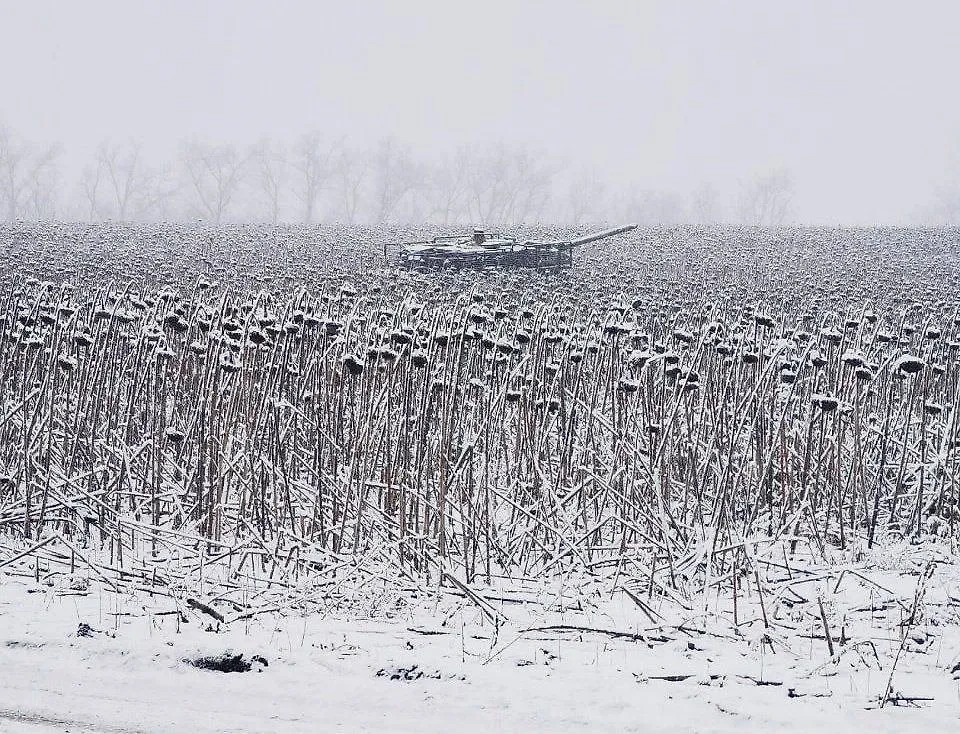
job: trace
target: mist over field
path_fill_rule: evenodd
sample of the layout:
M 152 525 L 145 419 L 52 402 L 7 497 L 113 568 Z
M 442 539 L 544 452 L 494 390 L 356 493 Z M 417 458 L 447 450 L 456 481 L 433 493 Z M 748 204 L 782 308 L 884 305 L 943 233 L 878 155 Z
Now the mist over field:
M 531 222 L 572 223 L 623 220 L 652 224 L 703 223 L 851 225 L 951 223 L 960 217 L 958 151 L 960 99 L 953 91 L 960 53 L 953 37 L 960 11 L 953 2 L 713 2 L 413 2 L 112 2 L 3 2 L 0 97 L 0 217 L 78 219 L 500 224 Z

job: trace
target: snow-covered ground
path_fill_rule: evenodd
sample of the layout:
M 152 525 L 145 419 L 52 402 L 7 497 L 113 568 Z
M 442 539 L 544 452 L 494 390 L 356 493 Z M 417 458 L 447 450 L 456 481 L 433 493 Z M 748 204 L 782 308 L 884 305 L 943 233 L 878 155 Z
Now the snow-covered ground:
M 951 732 L 960 724 L 960 574 L 944 548 L 904 548 L 827 570 L 795 572 L 763 600 L 745 595 L 739 600 L 736 626 L 726 601 L 705 595 L 684 605 L 650 598 L 649 616 L 627 593 L 601 594 L 583 586 L 539 595 L 485 589 L 487 612 L 466 597 L 447 592 L 385 605 L 372 615 L 353 610 L 332 614 L 310 605 L 256 606 L 248 612 L 210 600 L 209 611 L 189 606 L 184 598 L 115 592 L 79 574 L 44 581 L 0 570 L 0 732 L 549 732 L 810 732 L 814 731 Z M 250 672 L 228 673 L 199 669 L 187 661 L 229 652 L 252 664 Z M 895 662 L 892 700 L 878 706 Z M 823 623 L 825 617 L 838 658 L 831 661 Z

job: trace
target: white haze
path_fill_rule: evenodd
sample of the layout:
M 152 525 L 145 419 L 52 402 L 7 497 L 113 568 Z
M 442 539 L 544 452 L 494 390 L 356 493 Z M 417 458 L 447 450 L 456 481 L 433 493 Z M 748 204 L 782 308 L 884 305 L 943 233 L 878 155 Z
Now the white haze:
M 609 190 L 641 189 L 688 197 L 708 183 L 729 206 L 743 186 L 772 170 L 788 171 L 794 185 L 793 221 L 809 224 L 907 224 L 925 220 L 940 188 L 955 182 L 960 110 L 955 78 L 960 67 L 960 4 L 954 1 L 808 0 L 669 1 L 545 1 L 278 2 L 169 0 L 163 2 L 7 0 L 0 7 L 0 122 L 30 142 L 62 144 L 64 196 L 101 141 L 138 139 L 153 159 L 173 159 L 185 138 L 247 146 L 265 137 L 290 142 L 310 129 L 366 146 L 388 136 L 408 144 L 422 156 L 438 157 L 462 145 L 520 144 L 564 163 L 567 171 L 594 170 Z

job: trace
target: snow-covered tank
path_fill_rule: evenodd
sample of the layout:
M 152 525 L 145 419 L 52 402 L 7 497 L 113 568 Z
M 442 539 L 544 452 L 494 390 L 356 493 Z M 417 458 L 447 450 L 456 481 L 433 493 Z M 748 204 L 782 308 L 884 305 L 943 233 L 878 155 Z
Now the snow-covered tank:
M 635 224 L 604 230 L 570 240 L 535 241 L 531 240 L 521 241 L 515 237 L 475 229 L 472 234 L 442 235 L 429 240 L 403 243 L 399 244 L 399 264 L 404 267 L 485 267 L 490 266 L 511 267 L 559 268 L 572 266 L 573 260 L 573 251 L 575 247 L 630 231 L 636 228 Z

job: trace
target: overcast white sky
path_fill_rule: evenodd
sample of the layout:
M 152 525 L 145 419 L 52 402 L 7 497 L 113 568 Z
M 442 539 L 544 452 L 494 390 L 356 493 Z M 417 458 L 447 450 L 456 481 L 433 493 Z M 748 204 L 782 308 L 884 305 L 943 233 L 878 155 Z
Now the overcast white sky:
M 213 0 L 0 0 L 0 121 L 36 140 L 60 140 L 75 156 L 106 138 L 137 137 L 162 150 L 183 137 L 249 143 L 264 135 L 289 138 L 314 127 L 361 141 L 392 134 L 426 151 L 490 140 L 530 143 L 573 162 L 594 165 L 611 181 L 686 192 L 707 181 L 725 190 L 771 167 L 787 167 L 797 183 L 797 216 L 806 223 L 908 223 L 948 174 L 960 147 L 960 0 L 730 0 L 726 1 L 516 0 L 293 1 Z

